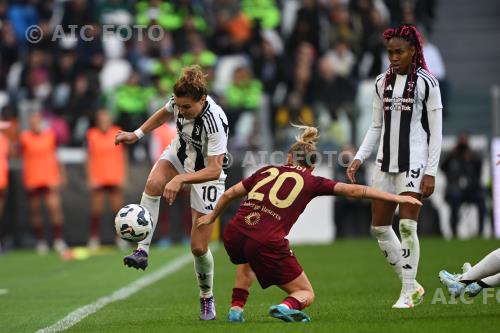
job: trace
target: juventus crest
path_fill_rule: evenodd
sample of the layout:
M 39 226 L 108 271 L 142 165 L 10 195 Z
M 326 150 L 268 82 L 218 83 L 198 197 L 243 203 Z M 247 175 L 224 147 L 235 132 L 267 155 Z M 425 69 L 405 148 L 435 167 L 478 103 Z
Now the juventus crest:
M 413 91 L 415 83 L 414 81 L 409 81 L 407 84 L 408 87 L 407 90 L 409 92 Z

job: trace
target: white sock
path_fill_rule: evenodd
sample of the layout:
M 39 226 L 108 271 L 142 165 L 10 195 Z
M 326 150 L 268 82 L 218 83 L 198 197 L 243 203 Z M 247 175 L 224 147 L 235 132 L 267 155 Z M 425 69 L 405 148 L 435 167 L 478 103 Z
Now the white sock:
M 482 279 L 496 274 L 500 272 L 500 249 L 498 249 L 493 251 L 486 256 L 479 262 L 475 265 L 461 277 L 461 280 L 465 280 L 474 281 Z
M 481 279 L 481 281 L 491 287 L 496 287 L 500 286 L 500 273 L 498 274 Z
M 399 224 L 401 239 L 401 246 L 402 258 L 401 263 L 402 271 L 403 291 L 413 291 L 415 288 L 416 277 L 418 268 L 420 251 L 418 235 L 417 234 L 417 222 L 410 219 L 401 219 Z
M 400 280 L 402 279 L 401 258 L 401 244 L 398 238 L 391 225 L 386 226 L 372 226 L 371 229 L 372 235 L 377 238 L 379 246 L 390 265 L 393 267 Z
M 160 202 L 161 196 L 151 196 L 143 192 L 141 200 L 140 205 L 146 208 L 149 212 L 152 218 L 153 224 L 153 228 L 151 233 L 143 240 L 139 242 L 137 248 L 146 251 L 149 255 L 149 249 L 157 223 L 159 212 Z
M 200 290 L 200 297 L 211 297 L 213 294 L 213 286 L 214 266 L 214 262 L 212 254 L 209 248 L 206 253 L 200 257 L 194 256 L 194 266 Z

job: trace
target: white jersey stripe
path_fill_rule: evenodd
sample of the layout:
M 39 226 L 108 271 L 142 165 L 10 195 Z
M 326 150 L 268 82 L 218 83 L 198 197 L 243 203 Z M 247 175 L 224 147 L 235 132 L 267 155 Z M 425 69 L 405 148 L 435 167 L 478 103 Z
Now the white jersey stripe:
M 213 126 L 214 130 L 214 132 L 218 132 L 219 130 L 217 124 L 213 115 L 210 111 L 206 112 L 208 113 L 208 117 L 210 121 Z
M 204 126 L 207 125 L 209 130 L 207 133 L 212 134 L 215 132 L 212 124 L 207 113 L 203 117 L 204 122 Z
M 186 172 L 194 172 L 207 165 L 207 159 L 209 155 L 217 155 L 227 153 L 227 134 L 223 131 L 219 131 L 219 125 L 227 124 L 227 118 L 221 107 L 209 96 L 207 96 L 206 105 L 200 115 L 194 119 L 186 119 L 179 115 L 178 108 L 173 99 L 168 102 L 166 107 L 169 112 L 173 112 L 176 119 L 177 127 L 177 135 L 172 142 L 171 147 L 179 158 Z M 224 172 L 220 177 L 225 177 Z

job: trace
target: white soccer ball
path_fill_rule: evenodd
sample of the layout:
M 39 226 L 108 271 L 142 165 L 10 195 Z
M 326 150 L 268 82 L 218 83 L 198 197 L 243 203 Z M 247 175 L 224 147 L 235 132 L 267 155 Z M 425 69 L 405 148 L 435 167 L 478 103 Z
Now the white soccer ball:
M 120 209 L 115 218 L 115 228 L 118 236 L 125 240 L 129 241 L 138 242 L 145 239 L 149 234 L 153 232 L 153 223 L 152 218 L 148 210 L 143 206 L 136 204 L 129 204 Z

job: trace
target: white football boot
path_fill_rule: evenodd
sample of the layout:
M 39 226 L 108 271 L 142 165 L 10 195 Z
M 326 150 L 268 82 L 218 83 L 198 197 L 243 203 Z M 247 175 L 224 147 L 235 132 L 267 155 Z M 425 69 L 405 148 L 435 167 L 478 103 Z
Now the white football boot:
M 415 289 L 410 292 L 401 292 L 399 299 L 393 304 L 392 308 L 401 309 L 407 309 L 412 308 L 421 304 L 422 303 L 425 292 L 424 288 L 417 282 L 415 282 Z

